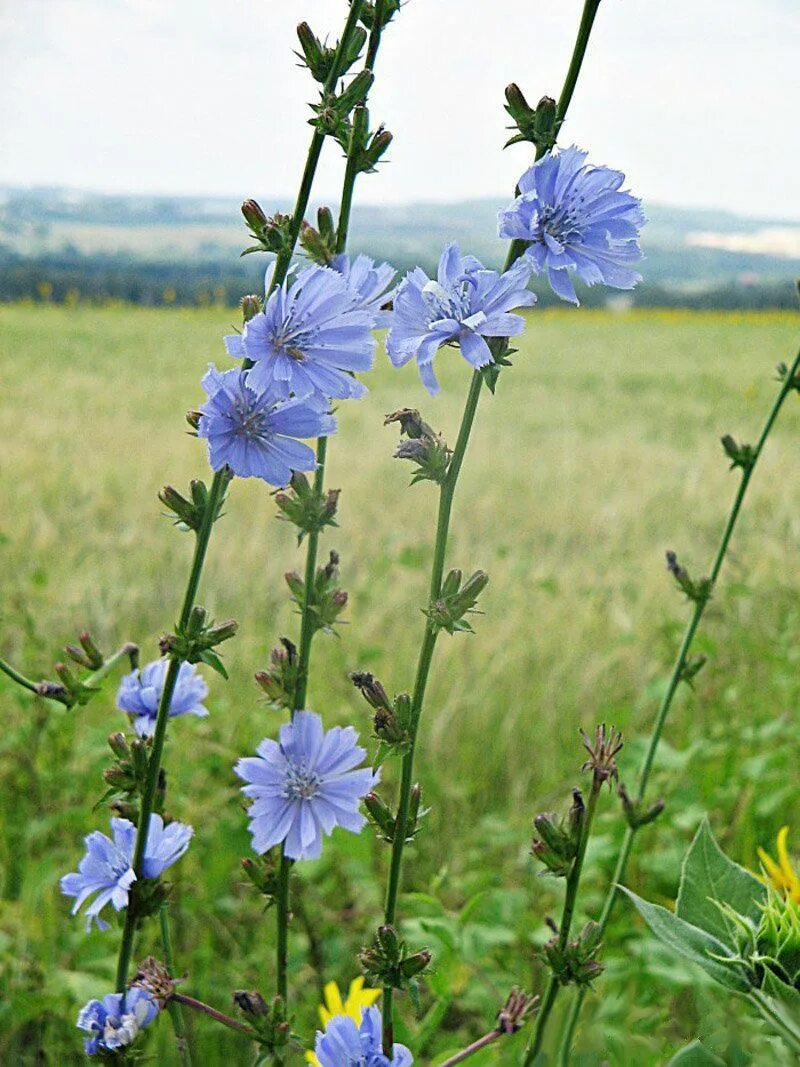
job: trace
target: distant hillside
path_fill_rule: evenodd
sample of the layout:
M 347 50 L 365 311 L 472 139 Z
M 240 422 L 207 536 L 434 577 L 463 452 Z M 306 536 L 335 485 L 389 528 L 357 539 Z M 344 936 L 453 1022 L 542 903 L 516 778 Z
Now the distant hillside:
M 68 287 L 89 295 L 112 295 L 158 303 L 163 289 L 174 290 L 177 302 L 193 302 L 201 286 L 229 301 L 257 283 L 264 266 L 262 257 L 237 258 L 247 239 L 237 200 L 225 198 L 114 196 L 59 189 L 0 188 L 0 300 L 35 294 L 46 272 L 55 298 Z M 646 205 L 649 221 L 643 236 L 645 282 L 634 298 L 637 303 L 708 303 L 791 306 L 793 282 L 800 273 L 800 225 L 740 217 L 728 213 Z M 497 208 L 503 202 L 488 199 L 447 204 L 427 203 L 356 207 L 351 230 L 351 248 L 391 261 L 401 272 L 418 263 L 430 269 L 444 244 L 453 238 L 491 266 L 500 264 L 505 244 L 495 237 Z M 290 210 L 288 202 L 271 202 L 265 197 L 262 202 L 268 210 Z M 608 294 L 592 293 L 589 303 L 607 299 Z

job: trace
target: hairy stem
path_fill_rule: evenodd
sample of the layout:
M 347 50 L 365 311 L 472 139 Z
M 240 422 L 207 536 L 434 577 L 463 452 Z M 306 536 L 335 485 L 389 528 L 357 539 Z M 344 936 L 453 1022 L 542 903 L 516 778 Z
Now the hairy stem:
M 593 778 L 576 855 L 567 878 L 566 890 L 558 937 L 558 946 L 561 951 L 566 949 L 574 915 L 585 856 L 602 784 L 602 778 L 595 773 Z M 541 1049 L 549 1017 L 561 987 L 560 982 L 551 971 L 541 1011 L 537 1014 L 535 1027 L 526 1050 L 524 1062 L 525 1067 L 533 1064 Z
M 142 877 L 143 863 L 148 838 L 150 817 L 153 810 L 158 784 L 171 702 L 182 661 L 172 658 L 169 662 L 161 695 L 143 792 L 132 867 L 139 881 Z M 215 473 L 204 512 L 202 524 L 197 533 L 192 564 L 179 620 L 179 628 L 185 627 L 193 608 L 213 526 L 228 479 L 228 473 L 224 469 Z M 137 922 L 136 910 L 129 902 L 118 960 L 116 984 L 117 992 L 125 992 Z
M 172 993 L 171 1002 L 188 1007 L 195 1011 L 200 1012 L 231 1029 L 252 1037 L 254 1032 L 246 1025 L 205 1003 L 186 994 Z
M 780 389 L 765 422 L 755 447 L 751 464 L 742 471 L 741 480 L 725 525 L 709 577 L 712 592 L 715 587 L 731 541 L 753 473 L 787 396 L 796 388 L 796 379 L 800 369 L 800 351 L 785 376 Z M 682 639 L 667 689 L 658 710 L 653 731 L 639 774 L 635 800 L 640 804 L 644 799 L 658 748 L 675 695 L 679 687 L 694 638 L 710 597 L 697 601 Z M 630 826 L 626 831 L 599 919 L 601 931 L 605 932 L 614 906 L 617 888 L 624 880 L 628 863 L 638 829 Z M 568 1063 L 574 1033 L 586 990 L 580 988 L 570 1009 L 563 1034 L 560 1057 L 560 1063 Z
M 503 1036 L 503 1031 L 494 1029 L 443 1062 L 439 1067 L 449 1067 L 462 1062 L 471 1056 L 492 1044 Z

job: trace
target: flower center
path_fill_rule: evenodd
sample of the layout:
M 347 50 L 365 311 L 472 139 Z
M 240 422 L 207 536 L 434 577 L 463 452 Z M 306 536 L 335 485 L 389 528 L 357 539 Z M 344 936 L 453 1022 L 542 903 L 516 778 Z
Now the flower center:
M 285 775 L 284 795 L 291 800 L 307 800 L 312 798 L 317 794 L 321 781 L 320 777 L 308 769 L 305 763 L 295 763 L 288 760 Z
M 582 213 L 584 197 L 567 196 L 566 200 L 556 205 L 546 205 L 540 208 L 537 214 L 537 220 L 539 232 L 532 240 L 543 243 L 545 232 L 562 244 L 573 243 L 580 239 L 581 233 L 579 222 Z
M 251 440 L 263 439 L 270 436 L 268 421 L 268 415 L 255 399 L 252 399 L 244 392 L 233 402 L 233 409 L 235 425 L 235 433 L 239 436 Z
M 443 319 L 454 319 L 459 322 L 466 318 L 470 315 L 470 299 L 475 283 L 468 275 L 464 275 L 456 286 L 446 289 L 435 281 L 430 281 L 422 288 L 422 296 L 429 314 L 431 323 Z

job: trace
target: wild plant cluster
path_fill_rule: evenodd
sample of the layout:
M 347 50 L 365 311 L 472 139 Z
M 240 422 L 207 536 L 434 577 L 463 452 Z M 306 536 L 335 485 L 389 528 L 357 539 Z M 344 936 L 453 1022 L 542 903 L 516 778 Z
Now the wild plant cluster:
M 594 163 L 586 150 L 559 142 L 601 0 L 586 0 L 562 91 L 531 106 L 516 83 L 505 91 L 513 142 L 529 144 L 532 159 L 499 212 L 499 235 L 509 243 L 503 271 L 488 269 L 454 241 L 443 250 L 434 279 L 418 267 L 399 280 L 391 265 L 347 253 L 348 230 L 357 179 L 375 172 L 393 141 L 390 131 L 372 121 L 367 105 L 383 40 L 401 9 L 399 0 L 350 0 L 341 34 L 332 45 L 301 23 L 298 55 L 319 87 L 306 162 L 292 214 L 268 214 L 252 199 L 242 205 L 251 240 L 245 254 L 268 253 L 264 292 L 243 298 L 241 330 L 223 338 L 228 362 L 210 366 L 201 383 L 207 399 L 187 416 L 191 432 L 206 446 L 213 477 L 160 491 L 160 501 L 194 549 L 176 623 L 159 641 L 159 658 L 140 664 L 138 649 L 128 643 L 106 658 L 84 631 L 50 680 L 36 683 L 2 660 L 2 671 L 39 698 L 72 709 L 94 699 L 111 673 L 127 662 L 116 699 L 131 728 L 111 734 L 103 800 L 88 818 L 84 852 L 59 884 L 77 912 L 118 944 L 115 988 L 97 990 L 76 1019 L 87 1053 L 123 1065 L 143 1055 L 148 1029 L 170 1020 L 181 1063 L 192 1063 L 184 1013 L 197 1012 L 203 1025 L 229 1027 L 251 1038 L 257 1063 L 288 1063 L 303 1057 L 324 1067 L 406 1067 L 416 1052 L 395 1038 L 397 1016 L 414 1010 L 435 960 L 428 948 L 408 943 L 402 931 L 403 862 L 408 847 L 425 848 L 425 786 L 415 778 L 415 753 L 425 742 L 426 694 L 438 642 L 471 632 L 489 576 L 472 562 L 450 566 L 448 544 L 456 493 L 477 412 L 513 374 L 513 339 L 536 322 L 530 276 L 544 274 L 559 299 L 578 305 L 575 282 L 626 290 L 637 284 L 643 210 L 620 172 Z M 225 677 L 224 646 L 237 636 L 235 620 L 216 621 L 198 601 L 207 553 L 222 523 L 226 499 L 241 478 L 260 478 L 306 553 L 303 569 L 285 574 L 300 620 L 299 633 L 281 636 L 255 680 L 270 707 L 284 717 L 275 737 L 252 737 L 252 750 L 229 758 L 247 806 L 253 853 L 241 866 L 274 921 L 275 988 L 224 991 L 213 1006 L 191 996 L 191 959 L 175 959 L 171 934 L 173 902 L 165 875 L 184 855 L 197 831 L 180 821 L 181 797 L 167 794 L 166 743 L 192 731 L 192 718 L 209 715 L 201 664 Z M 379 679 L 353 665 L 354 699 L 367 701 L 374 726 L 368 749 L 359 744 L 355 727 L 326 726 L 324 708 L 309 707 L 315 639 L 336 629 L 347 606 L 337 551 L 320 552 L 320 539 L 337 526 L 339 493 L 326 485 L 326 460 L 337 430 L 336 408 L 366 395 L 378 330 L 386 330 L 386 353 L 395 368 L 413 361 L 431 397 L 438 393 L 437 363 L 462 358 L 469 378 L 460 429 L 450 443 L 436 427 L 436 415 L 405 407 L 385 416 L 400 435 L 395 457 L 410 465 L 411 483 L 432 483 L 438 500 L 433 526 L 429 598 L 422 607 L 418 664 L 408 664 L 409 691 L 389 694 Z M 754 469 L 786 396 L 800 391 L 800 357 L 780 368 L 777 396 L 755 446 L 724 437 L 721 445 L 741 481 L 710 573 L 692 576 L 672 551 L 666 567 L 690 605 L 690 618 L 634 785 L 621 783 L 617 757 L 624 739 L 605 723 L 583 737 L 587 786 L 574 789 L 566 810 L 535 816 L 532 860 L 564 886 L 562 910 L 540 952 L 546 979 L 542 989 L 512 988 L 475 1042 L 439 1062 L 448 1067 L 525 1031 L 515 1046 L 524 1065 L 541 1064 L 557 997 L 572 998 L 558 1041 L 558 1063 L 568 1063 L 583 997 L 602 980 L 604 939 L 639 831 L 661 815 L 664 804 L 647 796 L 654 760 L 677 689 L 693 682 L 705 660 L 692 652 L 694 637 L 715 587 Z M 778 863 L 765 853 L 761 879 L 727 860 L 704 823 L 687 856 L 675 911 L 628 894 L 656 936 L 700 966 L 720 985 L 747 998 L 794 1052 L 800 1052 L 800 885 L 782 841 Z M 345 1003 L 333 985 L 316 1035 L 295 1031 L 289 949 L 294 895 L 304 862 L 318 858 L 333 833 L 375 833 L 386 848 L 385 908 L 382 916 L 356 915 L 365 932 L 358 962 L 363 973 Z M 584 864 L 598 807 L 615 791 L 627 828 L 602 908 L 595 920 L 574 928 Z M 305 219 L 321 153 L 333 141 L 346 157 L 338 214 L 321 207 L 313 224 Z M 157 927 L 161 948 L 158 957 L 136 958 L 139 934 Z M 679 1062 L 712 1062 L 698 1045 Z M 381 782 L 387 765 L 396 768 L 397 790 Z

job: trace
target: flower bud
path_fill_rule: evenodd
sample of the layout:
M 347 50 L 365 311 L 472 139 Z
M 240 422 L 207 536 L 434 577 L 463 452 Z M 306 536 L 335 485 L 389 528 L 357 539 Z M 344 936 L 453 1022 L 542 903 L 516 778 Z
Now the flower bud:
M 394 814 L 378 794 L 371 792 L 364 797 L 364 804 L 370 818 L 381 833 L 382 837 L 390 843 L 394 841 L 396 823 Z
M 98 670 L 103 666 L 104 660 L 102 653 L 92 638 L 89 632 L 85 630 L 79 636 L 79 642 L 90 663 L 92 670 Z
M 235 1006 L 245 1015 L 255 1017 L 262 1017 L 267 1015 L 269 1011 L 267 1004 L 262 995 L 257 991 L 251 991 L 237 990 L 232 995 Z
M 108 739 L 108 744 L 115 756 L 121 759 L 130 757 L 130 747 L 125 736 L 122 732 L 118 731 L 111 734 Z
M 243 297 L 241 301 L 241 308 L 244 323 L 248 322 L 261 312 L 261 299 L 256 295 L 250 294 Z
M 424 949 L 405 958 L 401 964 L 401 968 L 403 975 L 407 978 L 412 978 L 423 972 L 430 964 L 432 956 L 430 950 Z
M 246 199 L 241 206 L 241 211 L 248 225 L 254 232 L 258 232 L 266 226 L 268 220 L 263 210 L 257 202 L 253 199 Z
M 380 682 L 370 672 L 353 672 L 348 676 L 354 685 L 361 693 L 364 698 L 371 707 L 376 709 L 381 708 L 391 711 L 392 707 L 384 688 Z
M 70 644 L 64 645 L 64 651 L 71 660 L 79 665 L 88 669 L 92 669 L 92 664 L 82 649 Z

